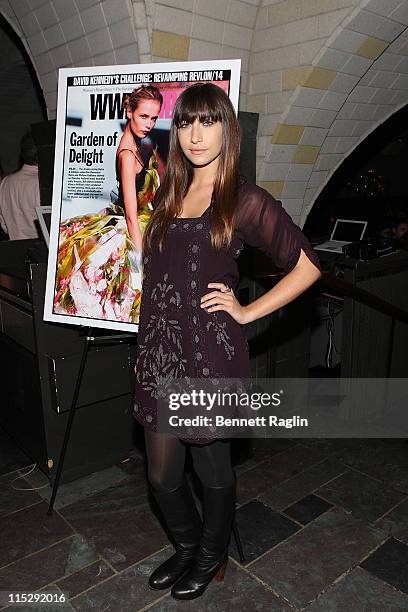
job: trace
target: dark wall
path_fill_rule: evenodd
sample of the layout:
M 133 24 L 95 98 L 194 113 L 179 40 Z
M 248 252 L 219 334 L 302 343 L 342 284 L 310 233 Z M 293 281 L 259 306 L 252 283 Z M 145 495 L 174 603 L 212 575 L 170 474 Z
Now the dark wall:
M 0 132 L 1 136 L 0 163 L 6 173 L 11 173 L 19 168 L 19 157 L 20 141 L 25 132 L 29 130 L 32 123 L 41 121 L 46 118 L 46 108 L 37 77 L 32 67 L 31 62 L 18 36 L 4 18 L 0 14 Z

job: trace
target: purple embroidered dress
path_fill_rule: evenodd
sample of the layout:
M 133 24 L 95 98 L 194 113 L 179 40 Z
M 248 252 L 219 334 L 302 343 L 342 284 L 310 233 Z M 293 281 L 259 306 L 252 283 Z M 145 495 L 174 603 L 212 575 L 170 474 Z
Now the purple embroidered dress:
M 136 380 L 134 416 L 145 427 L 157 430 L 157 400 L 160 381 L 180 377 L 220 379 L 226 378 L 247 379 L 251 377 L 248 347 L 243 328 L 225 311 L 207 312 L 199 306 L 201 297 L 213 290 L 207 283 L 218 282 L 228 285 L 235 291 L 239 278 L 238 268 L 236 260 L 245 243 L 261 250 L 271 257 L 275 265 L 287 273 L 297 264 L 301 248 L 313 263 L 320 269 L 318 257 L 301 231 L 284 210 L 282 204 L 261 188 L 245 181 L 240 187 L 234 218 L 233 238 L 229 249 L 219 252 L 212 249 L 210 238 L 210 224 L 212 205 L 198 218 L 176 218 L 170 226 L 162 253 L 153 248 L 143 258 L 143 281 L 136 364 Z M 180 439 L 204 445 L 215 438 L 209 430 L 208 438 L 191 436 Z

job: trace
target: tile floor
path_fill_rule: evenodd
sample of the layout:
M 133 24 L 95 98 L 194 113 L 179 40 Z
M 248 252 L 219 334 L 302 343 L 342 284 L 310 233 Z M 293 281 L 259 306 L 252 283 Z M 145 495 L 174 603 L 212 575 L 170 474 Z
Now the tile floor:
M 260 611 L 355 612 L 408 611 L 408 440 L 263 440 L 234 442 L 233 453 L 238 482 L 237 520 L 246 558 L 241 565 L 233 537 L 224 583 L 210 585 L 200 599 L 190 602 L 176 602 L 167 592 L 157 593 L 147 587 L 147 577 L 157 565 L 171 554 L 172 549 L 153 507 L 146 483 L 143 453 L 135 450 L 127 462 L 60 486 L 53 517 L 46 514 L 50 490 L 45 476 L 39 470 L 15 481 L 27 471 L 30 462 L 5 435 L 0 434 L 0 509 L 1 523 L 0 578 L 1 609 L 23 608 L 17 605 L 6 606 L 6 591 L 43 591 L 67 597 L 64 603 L 31 606 L 23 604 L 24 611 L 52 610 L 132 612 L 146 610 L 228 611 L 235 607 Z

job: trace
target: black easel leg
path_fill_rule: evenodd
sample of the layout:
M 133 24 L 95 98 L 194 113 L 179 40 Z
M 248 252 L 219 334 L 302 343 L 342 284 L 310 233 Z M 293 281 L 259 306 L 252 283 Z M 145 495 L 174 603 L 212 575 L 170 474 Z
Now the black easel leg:
M 76 409 L 77 403 L 84 370 L 88 353 L 91 340 L 91 328 L 88 328 L 86 335 L 85 340 L 80 367 L 78 373 L 75 387 L 70 409 L 62 446 L 59 459 L 50 502 L 47 515 L 52 515 L 53 511 L 53 508 L 59 485 L 66 453 Z
M 232 524 L 232 532 L 233 532 L 241 564 L 246 564 L 246 559 L 244 555 L 241 541 L 239 532 L 238 527 L 235 516 L 234 517 Z

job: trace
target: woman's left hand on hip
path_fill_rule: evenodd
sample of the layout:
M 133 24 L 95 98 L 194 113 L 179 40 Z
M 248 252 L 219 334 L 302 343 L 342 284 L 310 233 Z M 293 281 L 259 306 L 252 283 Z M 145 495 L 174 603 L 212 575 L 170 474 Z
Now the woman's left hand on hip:
M 208 288 L 214 288 L 215 290 L 202 296 L 200 306 L 210 313 L 222 310 L 227 312 L 240 324 L 246 324 L 246 308 L 240 304 L 236 298 L 232 289 L 223 283 L 208 283 Z

